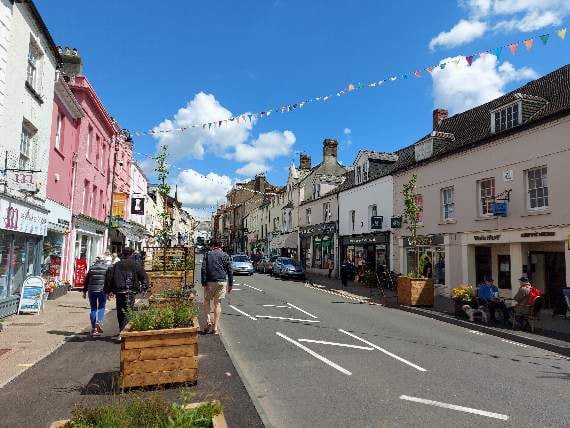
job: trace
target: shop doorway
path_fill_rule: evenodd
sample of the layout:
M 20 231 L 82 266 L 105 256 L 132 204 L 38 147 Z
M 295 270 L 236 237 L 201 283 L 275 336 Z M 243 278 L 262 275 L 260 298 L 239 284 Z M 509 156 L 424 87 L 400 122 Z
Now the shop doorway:
M 498 287 L 501 289 L 512 289 L 511 280 L 511 270 L 510 255 L 498 255 L 498 268 L 499 266 L 498 275 Z
M 557 308 L 563 304 L 562 288 L 566 287 L 566 276 L 565 257 L 563 252 L 530 252 L 531 282 L 545 293 L 545 306 L 548 308 Z
M 476 284 L 480 284 L 484 282 L 485 277 L 492 277 L 492 262 L 491 247 L 476 246 L 475 249 L 475 255 L 476 277 Z

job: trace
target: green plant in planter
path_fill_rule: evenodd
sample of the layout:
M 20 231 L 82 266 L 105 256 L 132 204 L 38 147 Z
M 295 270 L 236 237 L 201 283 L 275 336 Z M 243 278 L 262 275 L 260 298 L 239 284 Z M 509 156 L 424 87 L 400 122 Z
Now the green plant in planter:
M 165 248 L 171 233 L 171 216 L 167 209 L 167 199 L 171 189 L 171 187 L 167 182 L 169 171 L 168 166 L 166 162 L 168 154 L 168 150 L 166 145 L 162 145 L 159 152 L 156 157 L 152 158 L 156 161 L 156 166 L 154 170 L 160 183 L 158 187 L 158 191 L 163 201 L 163 205 L 162 210 L 159 215 L 162 225 L 162 227 L 158 235 L 159 240 Z
M 413 174 L 409 181 L 403 185 L 403 193 L 404 204 L 403 219 L 407 226 L 408 231 L 410 232 L 409 241 L 410 245 L 414 250 L 416 257 L 416 263 L 415 270 L 408 272 L 408 276 L 412 278 L 422 278 L 423 276 L 420 270 L 420 264 L 419 243 L 421 239 L 417 233 L 418 224 L 422 208 L 417 203 L 417 194 L 415 190 L 417 183 L 417 175 Z
M 184 289 L 166 289 L 162 290 L 158 293 L 154 294 L 153 297 L 160 298 L 173 298 L 186 299 L 188 298 L 192 295 L 192 291 L 190 289 L 186 289 L 182 288 Z
M 222 412 L 223 408 L 220 404 L 208 403 L 201 406 L 189 409 L 184 406 L 189 403 L 189 394 L 183 394 L 182 404 L 172 403 L 156 397 L 146 399 L 136 396 L 118 399 L 113 403 L 93 407 L 79 406 L 72 413 L 72 417 L 65 427 L 74 428 L 185 428 L 193 427 L 197 428 L 213 426 L 213 418 Z
M 193 319 L 198 315 L 197 307 L 192 303 L 187 302 L 175 305 L 171 305 L 157 308 L 152 307 L 147 309 L 129 310 L 128 317 L 132 331 L 142 331 L 166 329 L 193 327 Z

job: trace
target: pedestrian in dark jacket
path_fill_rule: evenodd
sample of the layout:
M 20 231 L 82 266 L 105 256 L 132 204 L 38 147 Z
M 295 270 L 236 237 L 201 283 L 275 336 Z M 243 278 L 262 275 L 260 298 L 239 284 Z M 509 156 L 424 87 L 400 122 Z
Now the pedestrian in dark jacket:
M 107 272 L 105 283 L 105 292 L 109 297 L 116 296 L 116 300 L 117 316 L 120 330 L 124 329 L 128 322 L 128 310 L 134 308 L 135 295 L 143 289 L 146 289 L 148 285 L 148 277 L 142 265 L 133 258 L 133 249 L 127 247 L 124 250 L 120 261 L 114 264 Z
M 221 315 L 221 300 L 225 297 L 226 289 L 228 293 L 231 293 L 233 282 L 233 270 L 232 272 L 230 257 L 221 249 L 217 243 L 213 242 L 211 244 L 212 249 L 204 255 L 201 272 L 201 281 L 204 288 L 204 299 L 203 308 L 207 323 L 204 331 L 205 333 L 212 332 L 219 335 L 219 322 Z M 212 323 L 210 313 L 210 301 L 214 300 L 214 319 Z
M 91 332 L 91 336 L 100 336 L 103 331 L 102 326 L 105 312 L 106 298 L 104 289 L 106 274 L 108 267 L 103 256 L 97 256 L 95 264 L 91 266 L 87 274 L 83 291 L 83 298 L 89 298 L 90 310 Z

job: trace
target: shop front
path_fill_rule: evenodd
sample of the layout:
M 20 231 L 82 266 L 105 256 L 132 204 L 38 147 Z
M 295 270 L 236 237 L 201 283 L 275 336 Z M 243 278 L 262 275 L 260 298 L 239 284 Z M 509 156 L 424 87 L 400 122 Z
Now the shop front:
M 38 207 L 29 206 L 19 201 L 5 198 L 0 198 L 0 211 L 3 221 L 0 222 L 0 318 L 16 313 L 18 306 L 20 289 L 26 277 L 41 274 L 42 242 L 47 232 L 48 211 Z
M 298 233 L 297 231 L 276 236 L 272 239 L 270 245 L 271 254 L 280 256 L 285 257 L 290 257 L 298 261 L 297 247 L 298 237 Z
M 66 260 L 68 256 L 68 243 L 71 219 L 71 211 L 67 208 L 51 200 L 46 200 L 46 207 L 49 211 L 47 229 L 47 234 L 44 239 L 43 245 L 42 273 L 47 279 L 60 280 L 69 280 L 71 275 L 66 270 Z
M 337 259 L 336 255 L 337 239 L 337 222 L 330 222 L 314 225 L 301 227 L 299 231 L 301 255 L 301 261 L 308 272 L 328 274 L 328 261 L 332 260 L 336 272 Z
M 341 250 L 342 260 L 348 259 L 357 269 L 357 276 L 356 280 L 363 277 L 366 271 L 378 271 L 381 266 L 386 271 L 390 271 L 390 262 L 389 258 L 390 250 L 390 231 L 346 236 L 341 237 Z
M 540 289 L 544 295 L 546 307 L 556 309 L 564 304 L 562 289 L 569 284 L 570 227 L 551 227 L 544 228 L 498 231 L 479 233 L 465 233 L 463 238 L 466 249 L 464 253 L 467 259 L 465 263 L 468 269 L 467 274 L 470 283 L 479 284 L 488 276 L 492 277 L 504 297 L 511 297 L 518 291 L 518 278 L 523 274 L 529 277 L 532 284 Z
M 94 263 L 97 256 L 103 254 L 104 250 L 104 238 L 106 227 L 104 223 L 93 218 L 81 215 L 73 215 L 74 229 L 72 244 L 73 252 L 73 287 L 82 289 L 88 268 Z
M 417 247 L 412 246 L 408 237 L 403 237 L 403 244 L 404 260 L 403 272 L 418 272 L 425 277 L 432 278 L 435 285 L 446 285 L 446 249 L 444 235 L 430 235 L 418 237 L 418 243 Z M 419 254 L 416 251 L 416 247 Z

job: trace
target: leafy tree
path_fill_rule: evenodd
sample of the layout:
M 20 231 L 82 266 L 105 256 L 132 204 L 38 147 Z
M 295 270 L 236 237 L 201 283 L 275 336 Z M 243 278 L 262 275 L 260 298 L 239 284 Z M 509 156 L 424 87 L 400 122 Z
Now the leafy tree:
M 410 246 L 414 249 L 416 257 L 416 263 L 415 268 L 412 272 L 408 272 L 408 276 L 416 278 L 422 277 L 422 274 L 420 270 L 420 259 L 419 246 L 421 239 L 417 233 L 417 229 L 422 209 L 417 203 L 417 195 L 416 191 L 417 179 L 417 175 L 413 174 L 409 181 L 403 185 L 403 191 L 404 207 L 403 216 L 409 232 L 410 232 L 409 241 Z
M 162 226 L 158 236 L 163 246 L 166 246 L 171 233 L 171 217 L 167 209 L 167 198 L 170 193 L 171 187 L 167 182 L 169 171 L 168 166 L 166 161 L 168 156 L 168 149 L 166 145 L 161 145 L 159 152 L 153 159 L 156 161 L 156 166 L 154 170 L 160 183 L 158 187 L 158 190 L 163 202 L 163 206 L 160 215 Z

